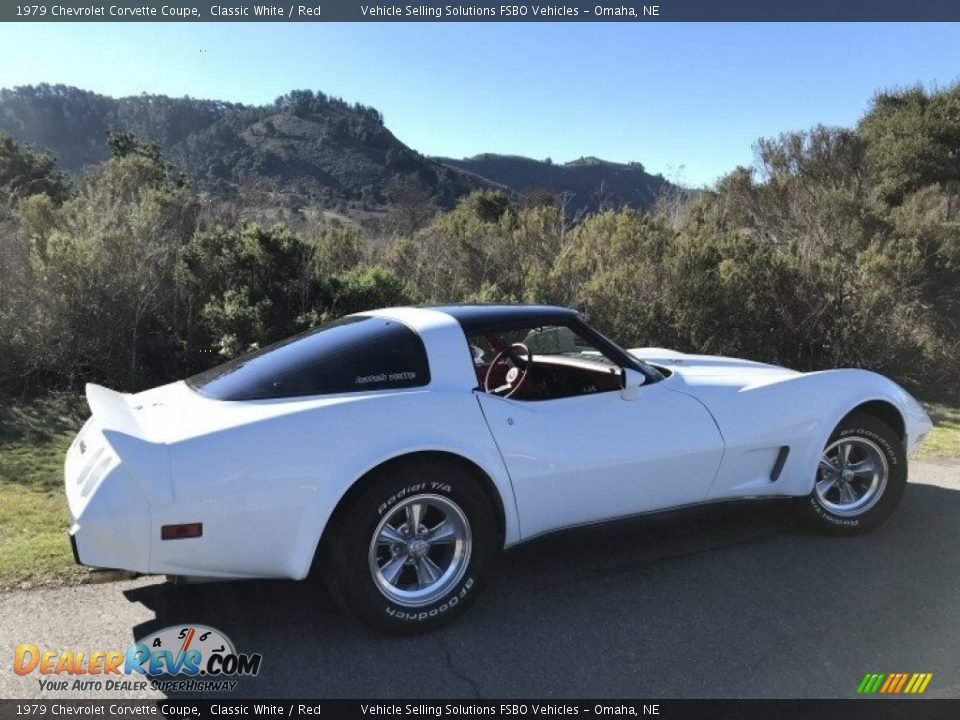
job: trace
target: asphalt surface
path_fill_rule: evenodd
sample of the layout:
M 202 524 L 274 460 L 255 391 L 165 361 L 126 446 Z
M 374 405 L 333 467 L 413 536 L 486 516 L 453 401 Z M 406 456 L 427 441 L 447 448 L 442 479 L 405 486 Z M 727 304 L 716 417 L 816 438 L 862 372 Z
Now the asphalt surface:
M 241 680 L 237 697 L 555 698 L 851 697 L 866 672 L 932 672 L 926 697 L 960 697 L 960 460 L 913 462 L 910 482 L 901 507 L 883 527 L 862 538 L 833 538 L 811 534 L 798 525 L 788 507 L 775 503 L 719 507 L 705 512 L 670 515 L 552 536 L 507 553 L 489 587 L 463 618 L 433 635 L 405 639 L 377 636 L 340 614 L 316 583 L 252 582 L 172 586 L 155 579 L 0 594 L 0 697 L 82 697 L 81 692 L 42 693 L 35 674 L 20 678 L 11 671 L 12 647 L 20 641 L 58 649 L 120 649 L 147 632 L 182 623 L 205 623 L 225 632 L 241 652 L 261 652 L 264 659 L 259 677 Z

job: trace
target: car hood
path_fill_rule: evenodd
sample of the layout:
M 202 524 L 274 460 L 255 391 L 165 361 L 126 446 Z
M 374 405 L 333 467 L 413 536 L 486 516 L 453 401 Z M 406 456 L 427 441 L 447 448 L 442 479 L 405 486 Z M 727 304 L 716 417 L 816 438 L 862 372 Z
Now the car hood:
M 670 376 L 681 380 L 692 394 L 699 395 L 701 391 L 727 390 L 731 392 L 738 392 L 791 379 L 800 376 L 799 372 L 778 366 L 747 360 L 720 356 L 698 355 L 689 354 L 662 348 L 635 348 L 628 350 L 632 355 L 648 363 L 666 370 Z

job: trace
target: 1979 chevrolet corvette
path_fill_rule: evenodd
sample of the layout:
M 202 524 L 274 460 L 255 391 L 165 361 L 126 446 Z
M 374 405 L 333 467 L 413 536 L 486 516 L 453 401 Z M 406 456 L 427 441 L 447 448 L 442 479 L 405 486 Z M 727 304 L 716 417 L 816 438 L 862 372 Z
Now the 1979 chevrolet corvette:
M 850 369 L 803 373 L 756 362 L 647 348 L 626 351 L 588 326 L 574 310 L 542 306 L 452 306 L 386 309 L 349 316 L 181 381 L 129 396 L 90 384 L 86 392 L 92 415 L 68 451 L 64 471 L 76 560 L 86 565 L 189 577 L 302 579 L 316 566 L 338 597 L 365 622 L 392 632 L 429 631 L 461 613 L 477 595 L 499 550 L 550 531 L 670 508 L 732 499 L 790 497 L 813 524 L 837 535 L 862 532 L 881 523 L 899 503 L 907 478 L 907 456 L 932 426 L 922 407 L 896 383 L 866 370 Z

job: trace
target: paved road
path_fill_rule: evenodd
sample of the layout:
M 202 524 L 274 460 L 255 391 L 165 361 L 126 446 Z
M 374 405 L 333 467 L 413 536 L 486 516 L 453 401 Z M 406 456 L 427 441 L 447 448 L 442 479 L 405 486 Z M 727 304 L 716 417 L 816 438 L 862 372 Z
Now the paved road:
M 19 678 L 10 671 L 13 644 L 26 641 L 52 648 L 118 649 L 149 631 L 189 621 L 213 625 L 231 637 L 240 651 L 260 651 L 265 659 L 259 678 L 243 680 L 238 692 L 245 696 L 388 697 L 850 697 L 865 672 L 933 672 L 927 696 L 960 697 L 960 459 L 916 463 L 902 506 L 886 525 L 866 537 L 837 539 L 810 534 L 799 528 L 786 508 L 770 504 L 721 508 L 692 515 L 659 518 L 553 536 L 507 554 L 495 580 L 464 619 L 432 636 L 404 639 L 378 637 L 340 615 L 315 584 L 256 581 L 173 588 L 155 579 L 0 595 L 0 698 L 40 695 L 36 677 Z

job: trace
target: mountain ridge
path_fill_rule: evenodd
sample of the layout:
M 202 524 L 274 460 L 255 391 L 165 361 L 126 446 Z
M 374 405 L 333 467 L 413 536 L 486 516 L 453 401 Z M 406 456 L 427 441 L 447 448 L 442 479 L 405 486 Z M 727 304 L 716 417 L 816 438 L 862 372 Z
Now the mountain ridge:
M 164 156 L 184 170 L 204 190 L 228 198 L 249 182 L 265 182 L 292 206 L 374 208 L 390 206 L 398 197 L 413 194 L 439 207 L 449 207 L 461 197 L 477 189 L 498 189 L 521 195 L 536 190 L 565 195 L 572 210 L 581 211 L 623 204 L 646 210 L 670 184 L 660 176 L 647 174 L 641 163 L 616 163 L 585 156 L 560 165 L 521 156 L 486 153 L 463 159 L 425 156 L 396 139 L 376 109 L 309 90 L 294 90 L 263 106 L 216 100 L 148 94 L 116 98 L 71 86 L 43 84 L 0 89 L 0 129 L 19 141 L 53 152 L 62 168 L 75 175 L 109 157 L 108 131 L 125 131 L 157 144 Z
M 604 207 L 629 205 L 641 209 L 649 209 L 662 194 L 675 187 L 660 175 L 650 175 L 639 161 L 625 163 L 603 160 L 593 156 L 585 156 L 563 163 L 555 163 L 551 160 L 537 160 L 516 154 L 504 155 L 492 153 L 484 153 L 460 160 L 446 157 L 435 157 L 438 161 L 476 174 L 489 180 L 503 184 L 518 192 L 546 191 L 570 195 L 567 199 L 573 208 L 581 210 L 598 210 Z

